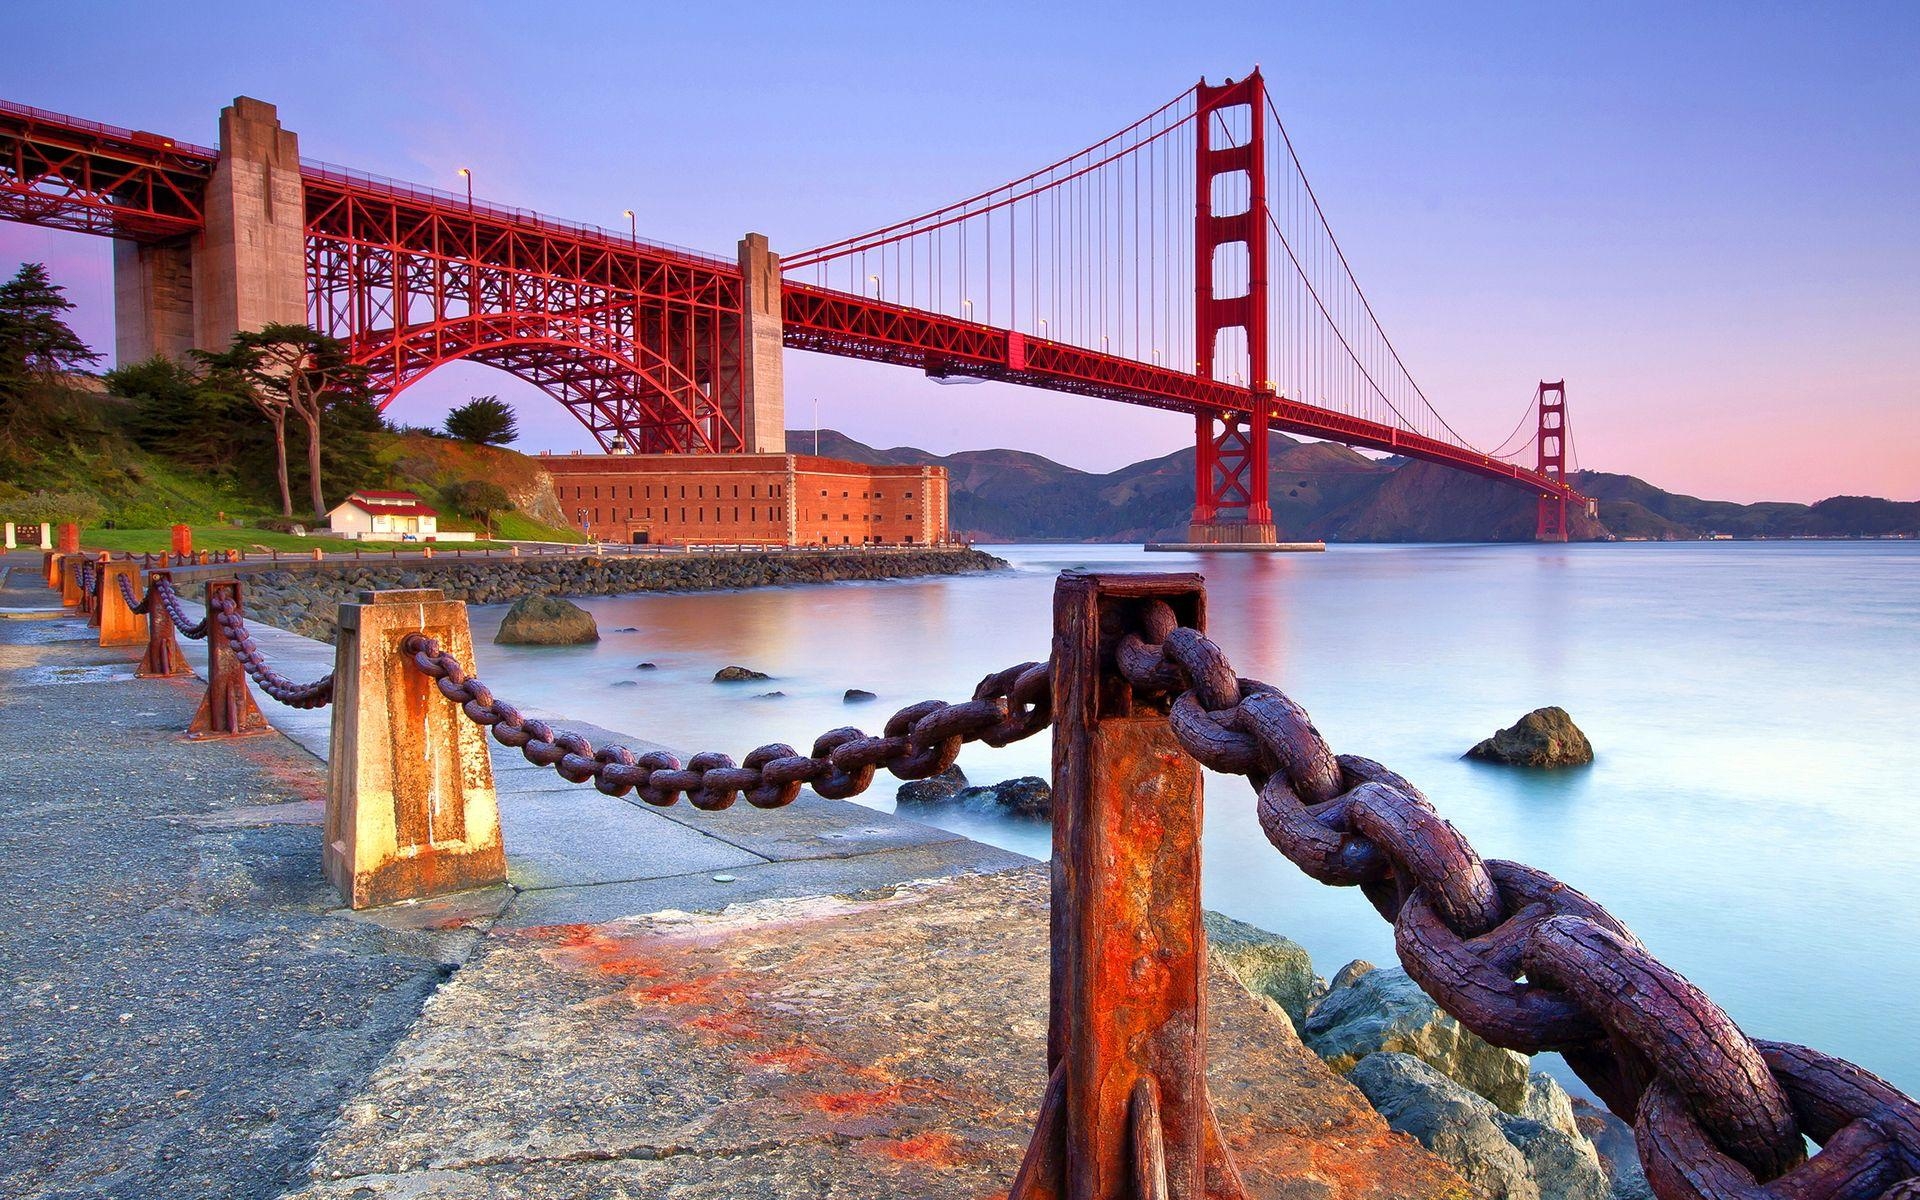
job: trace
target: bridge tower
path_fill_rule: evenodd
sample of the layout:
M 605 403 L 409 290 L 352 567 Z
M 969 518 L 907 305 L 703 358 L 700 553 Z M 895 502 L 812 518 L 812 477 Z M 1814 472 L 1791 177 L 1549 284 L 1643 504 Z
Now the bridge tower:
M 1538 425 L 1536 439 L 1538 472 L 1557 484 L 1565 485 L 1566 423 L 1565 385 L 1564 380 L 1550 383 L 1541 380 L 1537 392 Z M 1568 541 L 1567 522 L 1567 498 L 1564 490 L 1557 493 L 1542 493 L 1537 503 L 1536 541 L 1563 542 Z
M 1252 398 L 1250 414 L 1200 411 L 1196 416 L 1196 503 L 1188 540 L 1197 543 L 1271 543 L 1276 541 L 1268 489 L 1268 432 L 1274 388 L 1268 364 L 1268 222 L 1265 142 L 1266 92 L 1258 68 L 1246 78 L 1216 86 L 1201 82 L 1197 90 L 1195 262 L 1196 375 L 1226 381 L 1244 379 Z M 1237 330 L 1241 337 L 1223 339 L 1220 335 Z M 1244 290 L 1221 292 L 1244 281 Z M 1234 207 L 1242 195 L 1246 206 Z
M 221 112 L 219 156 L 205 187 L 203 229 L 190 235 L 160 242 L 115 241 L 116 358 L 124 365 L 157 354 L 181 359 L 189 349 L 225 350 L 234 333 L 276 323 L 302 324 L 308 321 L 304 189 L 296 134 L 281 127 L 274 105 L 248 97 L 239 97 Z

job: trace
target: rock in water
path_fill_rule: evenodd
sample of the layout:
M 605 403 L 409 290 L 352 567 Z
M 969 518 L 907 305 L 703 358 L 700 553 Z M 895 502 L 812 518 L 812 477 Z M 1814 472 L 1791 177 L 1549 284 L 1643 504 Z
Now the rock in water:
M 502 644 L 547 645 L 573 645 L 597 642 L 600 636 L 593 616 L 569 601 L 556 597 L 535 595 L 523 597 L 515 602 L 503 620 L 494 640 Z
M 738 665 L 731 665 L 718 670 L 714 677 L 714 682 L 739 682 L 770 679 L 770 675 Z
M 1041 778 L 1028 776 L 1007 780 L 985 787 L 971 787 L 959 793 L 961 802 L 990 802 L 1009 814 L 1029 819 L 1050 820 L 1052 803 L 1051 785 Z
M 1298 1027 L 1312 1001 L 1325 990 L 1305 949 L 1289 939 L 1209 910 L 1202 915 L 1211 952 L 1247 990 L 1276 1002 Z
M 1563 708 L 1552 706 L 1532 711 L 1514 725 L 1481 742 L 1468 751 L 1466 757 L 1506 764 L 1538 768 L 1553 768 L 1591 763 L 1595 757 L 1590 743 Z
M 855 688 L 850 688 L 845 691 L 843 698 L 844 703 L 859 703 L 871 701 L 877 699 L 877 695 L 871 691 Z
M 942 803 L 954 799 L 962 789 L 966 788 L 968 780 L 956 764 L 933 776 L 923 779 L 908 781 L 900 785 L 896 793 L 896 803 L 902 805 L 916 805 Z

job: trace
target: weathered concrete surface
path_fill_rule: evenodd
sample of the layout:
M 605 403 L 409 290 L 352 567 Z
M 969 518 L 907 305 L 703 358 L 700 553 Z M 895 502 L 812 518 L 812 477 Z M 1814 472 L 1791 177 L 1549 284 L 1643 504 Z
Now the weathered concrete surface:
M 11 897 L 0 938 L 0 1194 L 8 1197 L 267 1198 L 299 1178 L 321 1132 L 413 1021 L 422 1002 L 478 936 L 454 915 L 449 930 L 397 931 L 328 915 L 336 902 L 318 870 L 321 770 L 308 754 L 281 738 L 199 746 L 178 740 L 201 689 L 196 682 L 134 680 L 128 649 L 100 649 L 82 619 L 0 625 L 0 868 Z M 0 590 L 0 605 L 29 607 L 50 598 L 36 568 L 10 577 L 33 588 Z
M 542 926 L 499 935 L 431 1001 L 418 1026 L 327 1135 L 304 1200 L 440 1197 L 986 1197 L 1003 1195 L 1023 1152 L 1044 1080 L 1047 879 L 1042 867 L 878 890 L 857 898 L 774 899 L 712 914 L 668 913 L 595 925 Z M 1286 1019 L 1216 970 L 1212 982 L 1211 1081 L 1227 1137 L 1256 1196 L 1416 1198 L 1465 1194 L 1458 1180 L 1408 1139 L 1390 1133 L 1362 1098 L 1299 1046 Z

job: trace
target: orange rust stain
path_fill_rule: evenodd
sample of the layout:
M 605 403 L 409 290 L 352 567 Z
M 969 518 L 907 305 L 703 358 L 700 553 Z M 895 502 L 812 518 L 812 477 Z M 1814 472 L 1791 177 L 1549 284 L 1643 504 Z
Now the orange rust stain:
M 953 1135 L 941 1132 L 928 1132 L 906 1138 L 877 1140 L 866 1144 L 873 1150 L 895 1160 L 946 1169 L 964 1165 L 961 1140 Z
M 717 975 L 711 974 L 684 980 L 676 980 L 645 987 L 629 988 L 628 997 L 636 1003 L 684 1005 L 708 1002 L 717 998 Z
M 811 1098 L 813 1104 L 828 1114 L 838 1116 L 862 1116 L 899 1103 L 906 1090 L 899 1084 L 893 1084 L 882 1088 L 865 1091 L 820 1094 Z
M 803 1045 L 795 1045 L 772 1050 L 749 1053 L 742 1056 L 745 1062 L 753 1066 L 792 1074 L 806 1071 L 834 1061 L 811 1048 Z
M 758 1040 L 764 1036 L 757 1027 L 742 1018 L 745 1010 L 735 1010 L 735 1015 L 720 1013 L 711 1013 L 692 1018 L 686 1022 L 687 1026 L 706 1032 L 737 1039 Z

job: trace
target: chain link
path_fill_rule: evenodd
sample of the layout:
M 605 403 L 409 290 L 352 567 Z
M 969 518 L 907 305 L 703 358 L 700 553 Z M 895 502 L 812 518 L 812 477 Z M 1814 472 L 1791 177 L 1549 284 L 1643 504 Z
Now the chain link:
M 152 589 L 157 591 L 165 612 L 179 634 L 190 639 L 204 639 L 207 635 L 211 619 L 211 614 L 196 623 L 189 623 L 179 596 L 170 578 L 162 577 L 152 581 Z
M 969 701 L 953 704 L 931 699 L 900 710 L 887 721 L 879 737 L 848 726 L 822 733 L 804 756 L 786 744 L 768 744 L 751 751 L 739 765 L 725 754 L 706 752 L 692 756 L 684 765 L 673 755 L 657 751 L 639 755 L 619 745 L 596 749 L 584 738 L 526 716 L 496 696 L 433 639 L 417 632 L 402 639 L 399 650 L 474 722 L 490 729 L 496 742 L 518 749 L 532 763 L 552 767 L 571 782 L 591 782 L 604 794 L 619 796 L 632 792 L 649 805 L 673 806 L 683 794 L 695 808 L 711 811 L 729 807 L 742 795 L 757 808 L 779 808 L 796 800 L 803 783 L 825 798 L 845 799 L 866 791 L 881 766 L 900 779 L 927 778 L 951 767 L 964 743 L 977 741 L 998 747 L 1035 735 L 1051 725 L 1051 679 L 1048 664 L 1025 662 L 985 677 Z
M 296 683 L 271 668 L 245 626 L 243 617 L 235 601 L 227 595 L 214 595 L 210 618 L 246 672 L 268 696 L 287 706 L 300 709 L 324 708 L 333 698 L 335 676 L 331 673 L 309 683 Z

